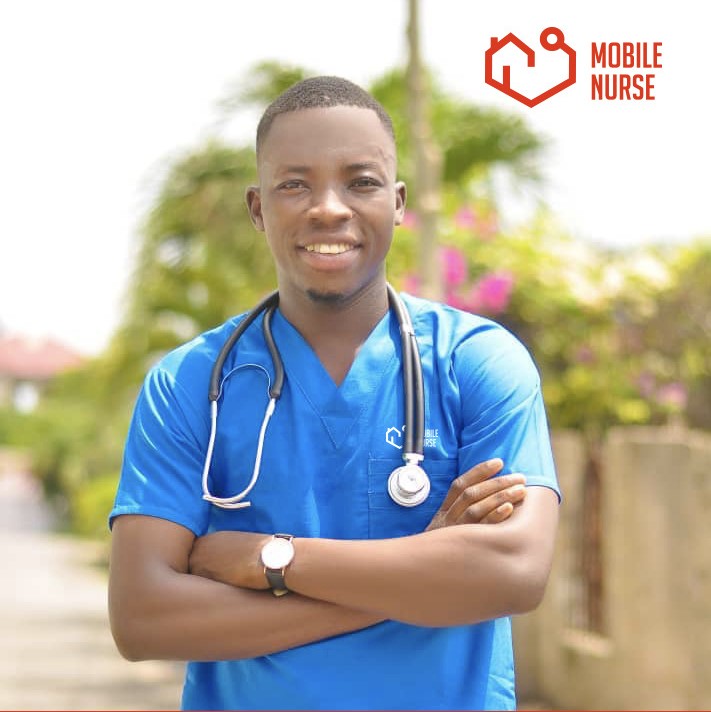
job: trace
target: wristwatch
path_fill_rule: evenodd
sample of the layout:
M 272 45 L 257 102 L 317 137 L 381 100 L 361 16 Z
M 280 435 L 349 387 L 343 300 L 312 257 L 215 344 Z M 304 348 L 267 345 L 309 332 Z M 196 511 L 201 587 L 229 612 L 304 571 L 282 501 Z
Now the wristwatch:
M 277 533 L 262 547 L 261 558 L 266 578 L 274 596 L 281 596 L 289 592 L 284 579 L 285 570 L 292 561 L 295 553 L 292 541 L 294 535 Z

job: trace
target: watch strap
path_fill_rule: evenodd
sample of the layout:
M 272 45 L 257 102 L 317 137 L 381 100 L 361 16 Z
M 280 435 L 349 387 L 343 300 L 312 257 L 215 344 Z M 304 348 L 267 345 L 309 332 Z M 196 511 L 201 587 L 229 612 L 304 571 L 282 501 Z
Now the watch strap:
M 270 569 L 265 567 L 265 576 L 271 588 L 272 592 L 275 596 L 281 596 L 288 593 L 289 591 L 285 583 L 284 574 L 285 570 L 284 568 L 278 569 Z

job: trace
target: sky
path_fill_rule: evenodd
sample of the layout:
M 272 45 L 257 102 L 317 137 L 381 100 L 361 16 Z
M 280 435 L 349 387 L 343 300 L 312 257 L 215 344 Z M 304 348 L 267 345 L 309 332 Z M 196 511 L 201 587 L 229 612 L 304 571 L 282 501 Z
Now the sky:
M 33 337 L 52 336 L 87 354 L 100 353 L 118 324 L 142 224 L 169 162 L 215 133 L 241 143 L 250 141 L 258 116 L 246 114 L 220 126 L 218 103 L 259 60 L 279 60 L 325 74 L 339 74 L 365 86 L 388 69 L 406 63 L 406 0 L 361 0 L 357 4 L 323 0 L 239 2 L 235 0 L 61 0 L 17 0 L 0 4 L 0 312 L 0 329 Z M 498 107 L 523 116 L 534 130 L 551 139 L 542 166 L 547 182 L 538 191 L 570 235 L 596 244 L 625 249 L 660 242 L 680 244 L 711 233 L 709 166 L 711 162 L 711 105 L 708 94 L 709 57 L 704 3 L 607 0 L 585 3 L 556 0 L 500 0 L 484 3 L 468 0 L 421 0 L 422 53 L 444 89 L 468 101 Z M 575 84 L 531 108 L 484 83 L 484 56 L 492 39 L 512 32 L 536 51 L 538 71 L 529 71 L 512 56 L 511 87 L 531 98 L 567 76 L 566 54 L 541 50 L 538 37 L 546 27 L 558 27 L 578 56 Z M 604 43 L 647 43 L 647 64 L 653 64 L 653 43 L 660 43 L 659 68 L 591 68 L 591 49 Z M 650 75 L 652 100 L 591 99 L 592 74 L 609 73 L 608 81 L 620 82 L 620 73 Z M 524 193 L 509 196 L 505 207 L 510 220 L 524 219 L 536 196 Z M 501 76 L 501 52 L 491 66 L 495 79 Z

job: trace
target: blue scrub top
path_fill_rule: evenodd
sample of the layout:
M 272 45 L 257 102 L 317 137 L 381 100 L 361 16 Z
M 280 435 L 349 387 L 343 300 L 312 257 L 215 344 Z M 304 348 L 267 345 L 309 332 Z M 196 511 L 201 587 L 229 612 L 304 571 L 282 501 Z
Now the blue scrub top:
M 235 318 L 168 354 L 147 376 L 130 426 L 119 488 L 111 518 L 124 514 L 143 514 L 165 518 L 191 529 L 197 535 L 224 529 L 344 539 L 388 538 L 422 532 L 446 495 L 452 480 L 480 461 L 501 456 L 507 472 L 525 472 L 528 485 L 548 486 L 558 492 L 538 374 L 527 350 L 511 334 L 493 321 L 403 294 L 417 334 L 425 382 L 425 466 L 433 487 L 426 503 L 409 509 L 393 503 L 387 493 L 387 477 L 402 461 L 404 410 L 399 327 L 394 313 L 388 312 L 369 335 L 342 384 L 338 388 L 298 331 L 277 310 L 271 326 L 284 363 L 286 383 L 266 434 L 260 478 L 247 497 L 252 506 L 238 510 L 224 510 L 202 500 L 201 478 L 210 429 L 208 391 L 210 371 L 220 349 L 241 318 Z M 509 619 L 500 619 L 471 626 L 427 628 L 392 621 L 257 659 L 188 664 L 183 701 L 184 709 L 514 709 L 515 705 L 512 650 Z M 210 486 L 211 494 L 226 498 L 243 490 L 251 479 L 260 427 L 268 401 L 268 377 L 273 379 L 273 367 L 261 333 L 261 317 L 248 329 L 226 360 Z

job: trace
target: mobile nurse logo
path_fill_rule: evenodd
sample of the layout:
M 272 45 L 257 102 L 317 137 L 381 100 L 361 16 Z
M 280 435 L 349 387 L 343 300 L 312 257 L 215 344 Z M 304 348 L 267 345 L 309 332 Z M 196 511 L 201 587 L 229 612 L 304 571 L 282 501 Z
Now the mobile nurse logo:
M 485 83 L 531 108 L 547 100 L 575 84 L 589 82 L 591 101 L 648 101 L 656 99 L 655 87 L 656 73 L 648 71 L 662 68 L 662 43 L 641 41 L 591 41 L 589 52 L 591 72 L 589 77 L 580 77 L 576 68 L 577 52 L 566 42 L 564 32 L 556 27 L 548 27 L 541 32 L 539 40 L 542 49 L 535 50 L 515 34 L 509 33 L 500 39 L 492 37 L 489 49 L 485 52 Z
M 404 435 L 406 427 L 404 424 L 400 429 L 393 426 L 388 428 L 385 433 L 385 441 L 394 448 L 401 450 L 403 446 Z M 425 428 L 423 447 L 438 447 L 439 436 L 438 428 Z
M 501 39 L 491 38 L 491 44 L 485 55 L 485 79 L 486 83 L 529 107 L 533 107 L 560 92 L 576 82 L 576 52 L 565 41 L 563 32 L 555 27 L 548 27 L 540 34 L 540 45 L 548 52 L 561 52 L 562 79 L 534 96 L 527 96 L 523 91 L 530 93 L 531 81 L 522 75 L 517 76 L 519 90 L 512 88 L 511 64 L 501 63 L 501 81 L 494 78 L 495 55 L 513 47 L 525 55 L 527 67 L 536 67 L 536 51 L 511 32 Z

